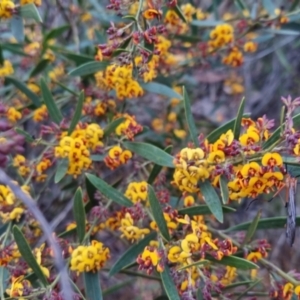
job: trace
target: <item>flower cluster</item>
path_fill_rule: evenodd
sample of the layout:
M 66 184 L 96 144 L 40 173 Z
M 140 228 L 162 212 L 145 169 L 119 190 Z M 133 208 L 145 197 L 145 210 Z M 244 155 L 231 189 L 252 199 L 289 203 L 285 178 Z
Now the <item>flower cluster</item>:
M 109 151 L 107 156 L 104 159 L 106 166 L 113 170 L 114 169 L 118 168 L 121 165 L 126 164 L 128 160 L 132 157 L 132 152 L 128 150 L 124 150 L 119 146 L 113 146 Z
M 146 202 L 148 197 L 147 186 L 147 182 L 144 181 L 140 182 L 131 182 L 128 186 L 124 195 L 134 203 L 141 202 Z
M 100 140 L 103 136 L 103 131 L 98 124 L 93 123 L 86 126 L 85 124 L 79 125 L 77 127 L 70 136 L 66 136 L 66 133 L 62 135 L 62 137 L 59 143 L 59 146 L 55 147 L 55 157 L 62 158 L 67 158 L 69 163 L 67 174 L 77 176 L 81 174 L 84 169 L 88 169 L 92 162 L 90 158 L 90 150 L 94 152 L 98 148 L 103 146 L 103 144 Z
M 82 246 L 84 245 L 79 246 L 72 251 L 70 265 L 70 270 L 78 272 L 95 272 L 101 269 L 110 257 L 110 252 L 108 248 L 104 246 L 100 241 L 92 240 L 90 246 Z

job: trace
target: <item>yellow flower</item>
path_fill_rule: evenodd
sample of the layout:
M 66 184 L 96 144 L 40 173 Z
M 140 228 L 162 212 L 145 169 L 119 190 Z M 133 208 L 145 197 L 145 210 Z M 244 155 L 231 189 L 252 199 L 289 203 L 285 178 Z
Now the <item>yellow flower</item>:
M 258 45 L 258 44 L 252 41 L 249 41 L 245 43 L 243 47 L 244 51 L 247 52 L 256 52 Z
M 187 207 L 192 206 L 195 202 L 195 200 L 193 196 L 189 195 L 190 196 L 186 196 L 184 199 L 184 206 Z
M 243 55 L 243 54 L 237 47 L 234 47 L 229 51 L 228 55 L 223 58 L 222 62 L 227 65 L 234 67 L 238 67 L 242 65 L 244 60 Z
M 143 238 L 146 234 L 150 233 L 150 230 L 147 228 L 142 228 L 142 229 L 134 225 L 133 219 L 129 213 L 125 213 L 125 218 L 121 219 L 121 226 L 119 229 L 122 233 L 121 237 L 125 237 L 127 239 L 132 243 Z
M 14 70 L 12 65 L 10 61 L 6 60 L 5 60 L 2 67 L 1 65 L 0 68 L 0 77 L 2 77 L 10 75 L 14 73 Z M 4 1 L 1 3 L 0 1 L 0 19 L 1 17 L 1 6 L 3 2 L 5 3 L 5 1 Z
M 293 292 L 294 288 L 293 284 L 292 284 L 288 282 L 288 283 L 285 284 L 283 290 L 283 296 L 287 298 L 284 299 L 289 299 L 289 296 L 291 296 Z
M 262 258 L 262 254 L 260 252 L 256 251 L 257 252 L 250 252 L 247 256 L 246 258 L 247 260 L 255 262 L 255 263 Z
M 147 200 L 148 194 L 147 189 L 148 185 L 146 181 L 141 181 L 143 182 L 132 182 L 129 184 L 125 193 L 125 196 L 130 199 L 133 203 L 141 202 L 142 201 L 146 202 Z
M 70 268 L 72 271 L 83 272 L 95 272 L 99 270 L 103 267 L 105 263 L 110 257 L 110 253 L 109 249 L 105 247 L 102 243 L 95 240 L 93 240 L 89 246 L 78 246 L 72 253 L 71 257 Z
M 33 115 L 33 120 L 36 122 L 40 122 L 46 120 L 48 117 L 48 110 L 46 106 L 46 105 L 42 104 L 44 105 L 42 105 L 38 108 L 34 110 Z
M 158 10 L 151 8 L 143 12 L 143 17 L 148 20 L 151 20 L 155 18 L 160 19 L 161 15 L 162 17 L 162 12 Z
M 283 161 L 281 155 L 278 153 L 266 153 L 262 158 L 262 165 L 264 166 L 268 166 L 272 167 L 277 166 L 279 167 L 283 165 Z
M 29 294 L 24 293 L 24 290 L 30 290 L 31 286 L 31 284 L 28 280 L 24 280 L 24 275 L 17 277 L 12 277 L 12 283 L 10 288 L 5 290 L 7 291 L 6 292 L 9 296 L 10 297 L 14 297 L 12 298 L 18 297 L 18 299 L 23 299 L 25 298 L 20 298 L 20 296 L 26 296 Z
M 192 253 L 198 250 L 200 246 L 198 237 L 194 234 L 188 234 L 181 242 L 181 246 L 182 250 L 188 253 Z
M 217 25 L 214 30 L 211 31 L 210 36 L 209 46 L 213 48 L 220 48 L 224 46 L 225 45 L 232 43 L 234 39 L 233 31 L 233 27 L 229 24 L 219 24 L 221 25 Z
M 11 18 L 15 11 L 15 5 L 12 1 L 8 0 L 1 0 L 0 5 L 0 18 L 7 19 L 7 18 Z

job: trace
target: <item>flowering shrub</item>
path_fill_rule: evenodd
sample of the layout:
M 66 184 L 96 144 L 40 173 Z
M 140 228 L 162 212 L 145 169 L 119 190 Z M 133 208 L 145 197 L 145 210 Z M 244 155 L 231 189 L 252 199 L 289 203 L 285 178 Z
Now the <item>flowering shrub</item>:
M 296 174 L 290 174 L 288 168 L 299 169 L 300 140 L 300 115 L 296 114 L 300 104 L 300 98 L 284 97 L 275 100 L 283 104 L 279 127 L 267 114 L 255 117 L 245 113 L 245 98 L 238 103 L 234 119 L 212 130 L 194 120 L 195 109 L 190 100 L 198 97 L 191 83 L 199 70 L 206 72 L 220 67 L 228 71 L 224 80 L 224 91 L 233 98 L 244 93 L 243 79 L 237 70 L 269 40 L 277 34 L 296 34 L 299 1 L 293 1 L 288 9 L 274 7 L 271 1 L 262 1 L 262 5 L 240 0 L 223 11 L 217 1 L 198 7 L 188 2 L 180 3 L 175 0 L 157 1 L 139 1 L 109 0 L 105 8 L 96 1 L 72 3 L 57 1 L 57 5 L 39 0 L 0 0 L 0 18 L 3 37 L 0 47 L 0 232 L 1 236 L 0 259 L 0 299 L 109 299 L 110 294 L 135 283 L 131 280 L 121 284 L 125 276 L 162 284 L 153 290 L 151 297 L 171 299 L 227 299 L 264 296 L 274 299 L 300 299 L 300 279 L 298 266 L 293 270 L 278 267 L 270 254 L 277 247 L 266 234 L 263 239 L 257 232 L 262 229 L 279 228 L 286 233 L 288 246 L 297 242 L 296 227 L 299 223 L 295 208 Z M 245 200 L 248 208 L 257 199 L 273 199 L 284 189 L 288 191 L 285 201 L 288 216 L 263 217 L 260 211 L 250 222 L 232 221 Z

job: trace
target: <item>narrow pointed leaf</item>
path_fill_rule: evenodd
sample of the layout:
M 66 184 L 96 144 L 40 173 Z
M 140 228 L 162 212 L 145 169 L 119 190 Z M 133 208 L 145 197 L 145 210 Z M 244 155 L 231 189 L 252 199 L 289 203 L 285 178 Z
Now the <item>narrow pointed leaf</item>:
M 185 114 L 187 122 L 189 129 L 190 135 L 193 142 L 196 147 L 199 145 L 197 129 L 195 124 L 191 109 L 191 105 L 189 97 L 186 91 L 185 87 L 183 87 L 183 94 L 184 100 Z
M 140 84 L 143 89 L 149 92 L 165 96 L 169 98 L 174 98 L 182 100 L 183 98 L 182 96 L 175 91 L 170 87 L 160 83 L 156 82 L 150 82 L 148 83 L 142 83 Z
M 267 229 L 276 229 L 280 228 L 284 229 L 286 222 L 287 218 L 285 217 L 275 217 L 271 218 L 267 218 L 259 220 L 257 226 L 256 230 Z M 246 222 L 235 226 L 233 226 L 223 231 L 225 232 L 242 231 L 247 230 L 251 226 L 252 222 Z M 296 224 L 298 228 L 300 225 L 300 217 L 296 217 Z
M 164 238 L 165 240 L 170 241 L 170 237 L 168 228 L 166 223 L 161 205 L 158 200 L 155 194 L 155 192 L 152 186 L 148 184 L 148 197 L 153 217 L 158 227 L 159 231 Z
M 233 130 L 236 119 L 235 119 L 228 121 L 228 122 L 214 130 L 208 135 L 207 136 L 207 140 L 210 142 L 208 143 L 212 143 L 216 141 L 220 138 L 221 134 L 223 134 L 227 132 L 229 130 Z M 246 117 L 244 118 L 251 116 L 248 114 L 244 114 L 243 117 Z
M 244 245 L 250 242 L 252 238 L 256 231 L 261 214 L 261 210 L 260 212 L 259 210 L 256 216 L 251 223 L 247 231 L 245 238 L 243 242 L 243 246 Z
M 31 249 L 24 236 L 20 229 L 15 225 L 14 227 L 13 225 L 13 234 L 20 253 L 21 253 L 23 259 L 27 262 L 28 266 L 32 269 L 35 274 L 40 280 L 44 286 L 47 286 L 48 284 L 47 280 L 39 265 L 34 256 Z
M 48 59 L 44 59 L 40 60 L 37 64 L 32 70 L 29 75 L 30 79 L 31 78 L 37 75 L 45 70 L 49 64 L 50 60 Z
M 105 127 L 104 132 L 104 136 L 106 137 L 108 136 L 115 131 L 115 130 L 119 125 L 125 121 L 125 119 L 126 118 L 122 117 L 114 120 Z
M 54 49 L 52 50 L 61 54 L 68 59 L 76 63 L 76 65 L 87 64 L 85 63 L 91 62 L 95 63 L 94 57 L 92 56 L 85 55 L 73 53 L 74 52 L 61 51 L 63 52 L 56 50 L 58 49 Z M 52 49 L 52 47 L 48 47 L 51 49 Z
M 28 97 L 36 107 L 40 107 L 41 103 L 39 97 L 33 92 L 22 82 L 13 77 L 7 76 L 6 79 L 7 82 L 11 83 L 18 89 Z
M 164 289 L 169 299 L 170 300 L 180 300 L 180 296 L 179 296 L 178 292 L 171 275 L 169 267 L 166 264 L 162 273 L 160 273 Z
M 220 178 L 219 184 L 220 183 L 221 196 L 223 204 L 227 204 L 229 200 L 228 182 L 228 181 L 224 175 L 221 175 Z
M 147 182 L 148 184 L 152 184 L 162 169 L 162 166 L 158 165 L 154 165 L 152 169 L 148 179 Z M 167 147 L 163 150 L 167 153 L 170 154 L 172 152 L 173 146 L 171 145 Z
M 54 178 L 54 182 L 57 183 L 61 181 L 67 173 L 69 166 L 69 160 L 66 158 L 62 159 L 60 159 L 59 163 L 58 163 Z
M 79 243 L 82 243 L 84 239 L 85 235 L 86 221 L 86 217 L 81 188 L 79 187 L 76 192 L 74 197 L 73 210 L 74 217 L 76 224 L 77 235 L 78 237 Z
M 48 110 L 49 115 L 53 122 L 54 122 L 57 124 L 58 124 L 62 121 L 63 117 L 60 110 L 59 110 L 47 85 L 44 79 L 42 78 L 40 82 L 41 90 L 43 99 L 46 106 Z
M 233 131 L 234 135 L 234 139 L 238 140 L 240 135 L 241 125 L 241 123 L 244 111 L 245 102 L 245 98 L 242 98 L 237 114 L 237 116 L 235 122 Z
M 87 173 L 85 175 L 92 185 L 97 189 L 106 197 L 119 204 L 123 206 L 129 207 L 133 205 L 133 203 L 120 192 L 114 188 L 98 177 L 94 175 Z
M 20 128 L 15 128 L 15 131 L 19 134 L 24 136 L 26 141 L 30 143 L 33 142 L 34 142 L 35 139 L 29 134 L 25 131 Z
M 101 300 L 103 299 L 101 287 L 100 283 L 99 272 L 94 272 L 96 273 L 90 272 L 84 272 L 84 285 L 86 297 L 86 299 L 91 300 Z
M 187 23 L 186 19 L 182 11 L 178 5 L 176 5 L 173 9 L 180 19 L 185 23 Z
M 45 46 L 48 40 L 54 39 L 58 37 L 62 34 L 67 30 L 70 29 L 70 25 L 62 25 L 62 26 L 55 28 L 51 30 L 47 33 L 45 34 L 43 43 L 44 45 Z
M 76 68 L 69 72 L 69 75 L 72 76 L 84 76 L 88 75 L 93 74 L 99 71 L 105 70 L 108 65 L 108 63 L 107 62 L 91 61 L 93 62 L 88 62 Z
M 198 261 L 188 265 L 186 265 L 177 269 L 176 271 L 180 271 L 196 266 L 202 266 L 206 264 L 211 263 L 207 260 L 202 260 Z
M 202 182 L 199 183 L 199 186 L 204 199 L 209 208 L 218 221 L 222 223 L 223 221 L 223 212 L 221 202 L 218 195 L 215 190 L 211 184 L 207 179 L 206 181 Z
M 234 267 L 238 269 L 245 270 L 255 269 L 259 268 L 256 264 L 246 259 L 235 256 L 225 256 L 220 260 L 218 260 L 209 255 L 205 258 L 212 262 L 228 266 Z
M 203 215 L 212 214 L 211 210 L 209 209 L 208 205 L 199 205 L 191 207 L 190 207 L 177 210 L 180 215 L 184 215 L 186 214 L 190 216 L 199 215 Z M 233 208 L 228 206 L 222 206 L 222 209 L 224 213 L 234 212 L 237 211 Z
M 126 148 L 140 156 L 148 160 L 157 164 L 158 165 L 173 168 L 175 167 L 173 163 L 174 157 L 167 153 L 163 150 L 153 145 L 145 143 L 137 142 L 124 142 L 123 144 Z
M 84 100 L 85 98 L 84 91 L 81 91 L 75 111 L 75 112 L 68 130 L 68 135 L 70 135 L 73 131 L 80 120 L 83 106 Z
M 42 19 L 39 13 L 39 12 L 36 7 L 33 3 L 28 3 L 30 4 L 23 5 L 19 8 L 19 12 L 22 17 L 26 19 L 32 19 L 39 23 L 42 23 Z
M 112 267 L 109 273 L 110 277 L 117 273 L 121 270 L 135 261 L 138 255 L 142 253 L 144 249 L 149 243 L 152 240 L 156 237 L 156 232 L 152 232 L 146 236 L 136 244 L 132 245 L 115 263 Z

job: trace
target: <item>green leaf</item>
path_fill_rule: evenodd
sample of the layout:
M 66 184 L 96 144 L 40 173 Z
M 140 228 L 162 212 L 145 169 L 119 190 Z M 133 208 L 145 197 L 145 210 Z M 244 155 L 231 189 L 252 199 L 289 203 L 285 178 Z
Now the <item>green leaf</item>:
M 105 127 L 104 132 L 104 137 L 107 137 L 108 136 L 115 131 L 116 128 L 126 120 L 126 118 L 122 117 L 114 120 Z
M 48 284 L 47 280 L 41 269 L 41 268 L 33 254 L 31 249 L 24 236 L 20 229 L 15 225 L 13 227 L 13 232 L 14 238 L 23 259 L 27 262 L 28 266 L 32 269 L 36 276 L 39 278 L 45 288 Z
M 29 78 L 31 78 L 37 75 L 46 69 L 49 63 L 51 61 L 47 59 L 43 59 L 41 60 L 37 63 L 37 64 L 32 70 L 29 75 Z
M 273 2 L 272 0 L 262 0 L 262 4 L 263 6 L 271 17 L 275 17 L 276 16 L 275 13 L 276 7 Z
M 291 12 L 295 10 L 299 4 L 300 2 L 300 0 L 294 0 L 292 5 L 291 6 L 289 10 Z
M 234 139 L 238 140 L 240 135 L 241 126 L 241 122 L 243 117 L 245 102 L 245 98 L 243 97 L 240 104 L 237 114 L 237 116 L 235 122 L 233 131 L 234 137 Z
M 34 93 L 22 82 L 13 77 L 8 76 L 6 77 L 5 77 L 7 82 L 12 84 L 29 98 L 36 107 L 40 107 L 41 104 L 40 101 L 39 97 Z
M 170 155 L 163 150 L 153 145 L 145 143 L 137 142 L 124 142 L 123 144 L 126 148 L 140 156 L 161 166 L 170 167 L 168 168 L 173 168 L 175 167 L 173 163 L 174 157 Z
M 25 35 L 24 34 L 24 27 L 23 20 L 21 17 L 14 15 L 10 20 L 11 31 L 13 35 L 16 39 L 17 41 L 21 43 L 24 42 Z
M 62 158 L 64 159 L 60 159 L 58 164 L 56 170 L 54 178 L 54 182 L 57 183 L 58 183 L 66 176 L 69 166 L 69 162 L 68 158 Z
M 16 54 L 24 56 L 28 56 L 28 54 L 26 54 L 23 50 L 23 46 L 21 44 L 15 43 L 5 43 L 1 44 L 2 49 Z
M 133 203 L 120 192 L 111 186 L 101 179 L 92 174 L 86 173 L 85 175 L 92 185 L 97 189 L 106 197 L 119 204 L 123 206 L 129 207 L 133 205 Z
M 224 24 L 224 21 L 208 20 L 194 20 L 191 22 L 191 26 L 192 25 L 200 27 L 214 27 L 218 25 Z
M 225 256 L 220 260 L 218 260 L 209 255 L 206 255 L 206 259 L 207 259 L 212 262 L 228 266 L 234 267 L 238 269 L 244 270 L 257 269 L 258 267 L 255 263 L 239 257 L 231 255 L 232 256 Z
M 247 231 L 246 235 L 244 239 L 243 244 L 244 245 L 251 241 L 252 238 L 256 231 L 258 224 L 259 221 L 261 216 L 261 211 L 258 211 L 256 216 L 251 223 Z
M 132 245 L 115 263 L 112 267 L 109 273 L 110 276 L 112 276 L 119 272 L 121 270 L 135 261 L 137 257 L 144 249 L 149 243 L 152 240 L 156 237 L 156 232 L 152 232 L 146 236 L 136 244 Z
M 106 62 L 92 61 L 94 62 L 89 62 L 79 66 L 71 71 L 69 73 L 70 76 L 84 76 L 96 73 L 96 72 L 105 70 L 106 68 L 109 64 L 110 63 Z
M 178 5 L 176 5 L 173 9 L 180 19 L 185 23 L 187 23 L 186 19 L 182 11 Z
M 158 200 L 156 196 L 155 192 L 152 186 L 148 184 L 148 198 L 153 216 L 154 219 L 158 227 L 160 233 L 164 238 L 165 240 L 170 241 L 170 237 L 168 228 L 166 223 L 161 205 Z
M 203 195 L 204 200 L 208 206 L 212 213 L 220 223 L 223 223 L 223 212 L 221 202 L 218 195 L 208 179 L 207 181 L 201 182 L 199 184 L 200 190 L 202 195 Z
M 220 186 L 221 196 L 223 204 L 227 204 L 229 200 L 228 182 L 227 178 L 223 175 L 221 175 L 219 180 Z
M 227 285 L 222 289 L 227 290 L 232 288 L 235 288 L 239 286 L 248 285 L 254 282 L 250 280 L 246 281 L 242 281 Z
M 94 272 L 96 273 L 90 272 L 85 272 L 83 273 L 84 279 L 84 284 L 86 299 L 91 300 L 101 300 L 103 299 L 102 292 L 100 284 L 99 272 Z
M 242 0 L 235 0 L 235 3 L 239 9 L 243 12 L 244 10 L 248 10 L 246 5 L 244 1 Z
M 199 205 L 197 206 L 189 207 L 177 210 L 180 215 L 187 215 L 191 216 L 200 215 L 205 215 L 210 214 L 212 213 L 208 206 L 206 205 Z M 236 211 L 234 208 L 227 206 L 222 206 L 222 211 L 225 213 L 235 212 Z
M 41 91 L 44 102 L 48 110 L 49 115 L 53 122 L 57 123 L 55 124 L 60 124 L 61 120 L 62 122 L 63 117 L 60 110 L 58 108 L 52 96 L 51 92 L 46 83 L 44 79 L 42 78 L 40 81 Z
M 68 135 L 70 135 L 73 131 L 78 123 L 81 117 L 81 116 L 83 105 L 85 98 L 84 91 L 81 91 L 80 93 L 78 102 L 76 106 L 75 112 L 68 130 Z
M 207 134 L 207 138 L 209 142 L 209 143 L 213 143 L 219 139 L 221 135 L 225 133 L 229 130 L 233 130 L 236 119 L 234 119 L 229 121 L 223 125 L 217 128 L 208 135 Z M 244 113 L 243 118 L 249 117 L 251 115 L 247 114 L 245 114 Z
M 169 98 L 174 98 L 182 100 L 183 98 L 182 96 L 175 91 L 170 87 L 160 83 L 154 82 L 151 82 L 147 83 L 140 83 L 141 87 L 145 90 L 151 93 L 153 93 L 165 96 Z
M 148 179 L 147 182 L 148 184 L 152 184 L 162 169 L 162 166 L 158 165 L 154 165 L 152 169 Z M 170 145 L 164 149 L 165 152 L 169 154 L 172 152 L 173 147 L 174 146 Z
M 176 271 L 180 271 L 190 268 L 194 266 L 202 266 L 211 262 L 207 260 L 201 260 L 199 261 L 198 261 L 188 265 L 185 265 L 177 269 Z
M 30 143 L 33 142 L 34 142 L 35 139 L 29 134 L 25 131 L 20 128 L 15 128 L 15 131 L 19 134 L 24 136 L 26 141 Z
M 252 289 L 259 283 L 263 280 L 263 278 L 259 278 L 261 279 L 258 279 L 254 282 L 246 289 L 241 292 L 236 299 L 237 300 L 244 298 L 246 298 L 243 296 L 247 295 L 248 292 Z
M 282 125 L 277 128 L 272 134 L 271 136 L 262 146 L 263 149 L 267 149 L 272 146 L 272 145 L 277 143 L 280 138 L 281 128 L 285 126 L 283 123 Z M 293 127 L 296 128 L 300 126 L 300 114 L 296 114 L 292 119 L 293 119 Z
M 185 87 L 183 87 L 183 93 L 184 101 L 185 113 L 188 126 L 191 137 L 192 140 L 196 148 L 199 145 L 197 129 L 195 124 L 193 116 L 191 110 L 191 105 L 189 97 L 186 91 Z
M 180 300 L 177 289 L 171 276 L 169 267 L 166 264 L 164 267 L 164 271 L 161 273 L 160 273 L 164 289 L 169 299 L 170 300 Z
M 275 217 L 271 218 L 267 218 L 259 220 L 257 226 L 256 230 L 267 229 L 273 229 L 284 228 L 286 224 L 286 217 Z M 242 231 L 247 230 L 251 226 L 252 222 L 246 222 L 235 226 L 233 226 L 223 231 L 225 232 Z M 300 227 L 300 217 L 296 217 L 296 225 Z
M 81 188 L 79 187 L 76 192 L 74 197 L 74 201 L 73 208 L 74 219 L 76 223 L 76 227 L 78 239 L 80 244 L 83 242 L 85 236 L 86 222 L 85 208 L 84 207 L 82 192 Z
M 85 206 L 86 213 L 88 213 L 94 206 L 98 205 L 98 201 L 95 198 L 95 194 L 97 190 L 93 184 L 89 181 L 87 177 L 85 179 L 85 186 L 89 201 Z
M 42 23 L 42 19 L 36 7 L 33 3 L 30 3 L 19 7 L 19 12 L 22 17 L 26 19 L 32 19 L 39 23 Z
M 70 25 L 62 25 L 62 26 L 55 28 L 51 30 L 47 33 L 44 36 L 44 42 L 43 40 L 44 47 L 49 40 L 54 39 L 58 37 L 67 30 L 70 29 Z
M 78 65 L 84 64 L 90 62 L 95 62 L 94 57 L 85 55 L 79 54 L 74 53 L 65 51 L 58 51 L 54 49 L 50 46 L 49 48 L 56 52 L 60 53 L 65 57 L 72 61 L 73 61 Z
M 3 52 L 3 48 L 1 43 L 0 46 L 0 65 L 2 66 L 4 62 Z

